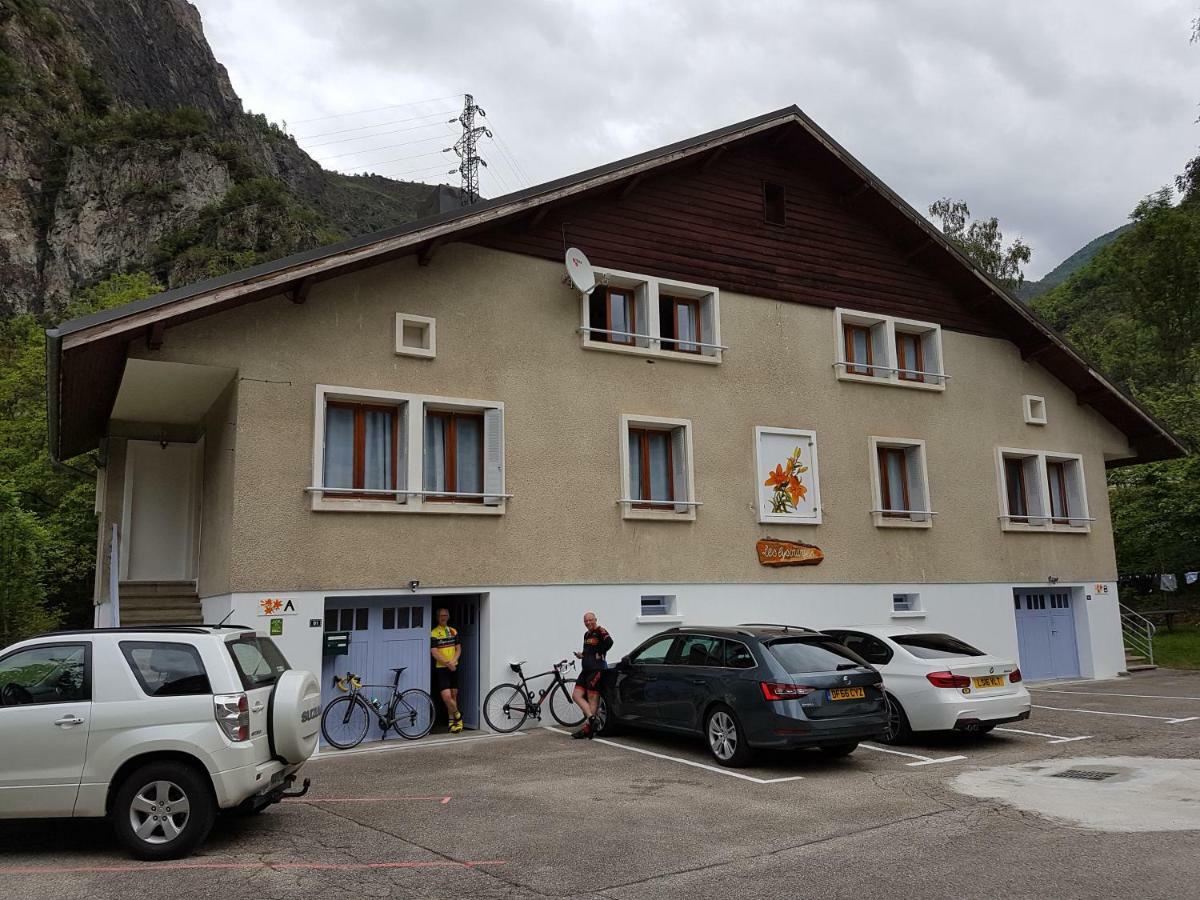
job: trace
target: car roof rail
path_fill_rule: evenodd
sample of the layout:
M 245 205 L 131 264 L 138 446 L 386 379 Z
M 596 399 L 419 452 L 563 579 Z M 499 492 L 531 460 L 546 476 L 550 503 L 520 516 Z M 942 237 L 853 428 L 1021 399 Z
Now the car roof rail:
M 783 629 L 785 632 L 793 630 L 810 633 L 819 633 L 814 629 L 803 626 L 775 623 L 769 623 L 753 622 L 751 623 L 739 623 L 739 627 L 767 627 Z

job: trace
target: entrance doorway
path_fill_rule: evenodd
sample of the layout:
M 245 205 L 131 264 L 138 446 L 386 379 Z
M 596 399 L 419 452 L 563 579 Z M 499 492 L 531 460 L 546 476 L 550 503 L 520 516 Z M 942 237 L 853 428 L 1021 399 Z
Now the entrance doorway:
M 459 667 L 459 690 L 458 701 L 465 728 L 478 730 L 480 713 L 480 659 L 479 594 L 439 596 L 433 599 L 433 610 L 444 607 L 450 612 L 450 625 L 457 630 L 462 650 Z M 437 722 L 444 726 L 448 724 L 445 706 L 430 684 L 429 689 L 437 711 Z
M 1078 676 L 1079 666 L 1072 590 L 1014 590 L 1014 605 L 1017 629 L 1020 667 L 1026 680 L 1041 680 Z
M 122 530 L 120 577 L 124 582 L 175 582 L 195 580 L 199 531 L 200 489 L 203 453 L 203 443 L 162 443 L 155 441 L 128 440 L 127 444 L 122 507 Z

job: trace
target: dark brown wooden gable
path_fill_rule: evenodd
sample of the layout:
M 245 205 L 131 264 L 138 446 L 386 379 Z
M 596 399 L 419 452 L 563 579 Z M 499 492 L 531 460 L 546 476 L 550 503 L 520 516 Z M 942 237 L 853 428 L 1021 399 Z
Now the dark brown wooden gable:
M 947 280 L 922 267 L 920 258 L 927 249 L 925 240 L 906 247 L 898 236 L 873 219 L 871 200 L 858 184 L 829 166 L 827 154 L 798 140 L 773 145 L 764 139 L 734 147 L 721 154 L 619 184 L 466 239 L 482 245 L 554 260 L 563 258 L 564 226 L 567 243 L 581 248 L 597 266 L 713 285 L 721 289 L 825 307 L 843 307 L 935 322 L 949 329 L 1001 337 L 996 324 Z M 787 193 L 787 225 L 766 225 L 763 216 L 763 181 L 783 184 Z

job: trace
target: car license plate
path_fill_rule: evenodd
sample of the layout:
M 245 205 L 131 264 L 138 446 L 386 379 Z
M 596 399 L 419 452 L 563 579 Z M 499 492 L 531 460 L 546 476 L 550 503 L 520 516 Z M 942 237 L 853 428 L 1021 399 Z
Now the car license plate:
M 861 687 L 852 687 L 850 688 L 837 688 L 828 690 L 829 699 L 835 701 L 857 699 L 865 699 L 865 690 Z
M 1004 676 L 988 676 L 986 677 L 977 677 L 972 680 L 976 688 L 992 688 L 1004 686 L 1005 682 Z
M 273 773 L 270 779 L 268 790 L 271 790 L 276 788 L 283 784 L 285 778 L 285 774 L 283 770 Z

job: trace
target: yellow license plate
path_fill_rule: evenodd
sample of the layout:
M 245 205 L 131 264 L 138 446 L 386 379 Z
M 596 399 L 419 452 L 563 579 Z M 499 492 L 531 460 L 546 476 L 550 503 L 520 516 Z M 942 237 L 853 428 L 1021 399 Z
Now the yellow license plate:
M 829 698 L 832 700 L 840 700 L 861 699 L 865 699 L 865 688 L 857 687 L 852 688 L 837 688 L 829 690 Z
M 972 680 L 976 688 L 992 688 L 1005 686 L 1005 676 L 989 676 L 987 677 L 977 677 Z

